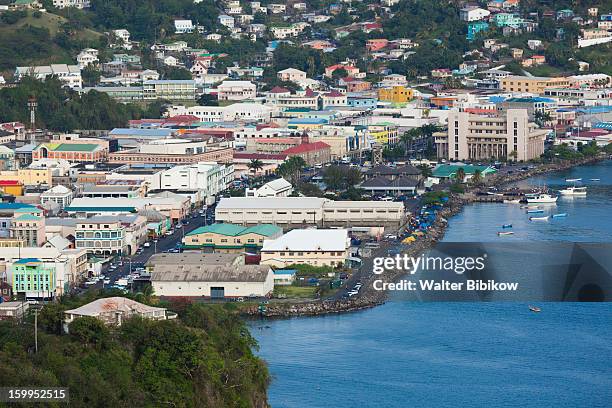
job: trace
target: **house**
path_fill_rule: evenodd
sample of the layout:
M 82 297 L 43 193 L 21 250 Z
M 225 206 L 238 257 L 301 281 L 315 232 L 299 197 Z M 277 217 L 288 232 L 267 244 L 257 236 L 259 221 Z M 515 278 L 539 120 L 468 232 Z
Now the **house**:
M 87 65 L 94 65 L 99 62 L 98 55 L 98 50 L 90 48 L 88 48 L 81 51 L 76 57 L 77 63 L 80 69 L 84 69 Z
M 178 65 L 178 59 L 175 57 L 170 55 L 163 58 L 162 61 L 165 65 L 173 67 Z
M 321 95 L 322 109 L 329 109 L 335 107 L 341 106 L 343 107 L 347 106 L 347 95 L 336 91 L 330 91 L 332 92 L 325 93 Z
M 256 85 L 249 81 L 229 81 L 225 80 L 217 88 L 217 95 L 219 101 L 224 101 L 228 100 L 237 101 L 252 99 L 256 96 Z
M 389 45 L 389 40 L 385 39 L 368 39 L 366 45 L 366 49 L 371 52 L 373 52 L 381 50 L 385 48 Z
M 193 20 L 174 20 L 175 32 L 177 34 L 193 33 L 194 27 L 192 21 Z
M 277 239 L 265 240 L 261 252 L 261 265 L 268 265 L 278 268 L 284 268 L 291 265 L 300 265 L 340 267 L 345 265 L 349 255 L 350 240 L 346 229 L 293 229 Z
M 343 69 L 347 72 L 347 76 L 352 77 L 359 73 L 359 68 L 346 64 L 347 65 L 340 64 L 336 64 L 325 68 L 325 76 L 331 78 L 334 72 L 337 70 Z
M 67 332 L 67 326 L 77 318 L 86 316 L 96 318 L 108 325 L 113 325 L 120 326 L 124 320 L 134 317 L 155 320 L 164 320 L 168 319 L 167 310 L 164 308 L 148 306 L 127 298 L 121 297 L 108 297 L 93 301 L 78 308 L 65 311 L 64 327 Z M 174 314 L 169 316 L 175 316 Z
M 89 8 L 91 4 L 90 0 L 53 0 L 53 6 L 59 9 L 67 8 L 68 7 L 73 7 L 78 9 L 82 9 Z
M 475 21 L 482 20 L 491 15 L 491 11 L 476 7 L 465 7 L 460 10 L 460 20 L 467 22 L 471 22 Z
M 21 301 L 9 301 L 10 297 L 5 301 L 0 303 L 0 320 L 12 319 L 19 320 L 23 318 L 29 308 L 30 303 Z M 5 281 L 0 283 L 5 284 Z
M 70 205 L 73 198 L 73 192 L 68 188 L 61 185 L 57 185 L 43 192 L 40 197 L 41 204 L 45 204 L 47 202 L 53 202 L 58 205 L 60 209 L 62 209 Z
M 304 80 L 306 79 L 306 72 L 293 68 L 288 68 L 277 72 L 277 78 L 283 81 L 290 81 L 294 82 Z
M 478 33 L 489 30 L 489 25 L 487 22 L 481 21 L 477 21 L 475 22 L 471 22 L 468 24 L 466 38 L 471 41 L 475 39 Z
M 235 21 L 233 17 L 226 15 L 222 15 L 224 14 L 218 16 L 218 23 L 230 29 L 234 28 Z M 220 34 L 219 36 L 219 40 L 221 38 Z
M 131 44 L 130 43 L 130 34 L 128 30 L 124 29 L 117 29 L 112 31 L 114 39 L 117 40 L 111 45 L 113 46 L 128 49 L 128 50 L 132 48 Z
M 282 235 L 282 229 L 276 225 L 268 224 L 260 224 L 249 227 L 242 226 L 226 223 L 218 223 L 197 228 L 185 235 L 182 242 L 184 249 L 202 249 L 207 248 L 217 252 L 236 252 L 241 253 L 248 250 L 252 252 L 257 250 L 262 247 L 265 239 L 274 239 Z
M 264 185 L 258 188 L 250 189 L 246 189 L 245 196 L 250 197 L 283 197 L 290 196 L 293 192 L 293 186 L 288 181 L 281 177 L 281 178 L 265 183 Z
M 285 286 L 290 285 L 294 283 L 296 278 L 297 270 L 293 269 L 275 269 L 274 272 L 274 286 Z
M 403 86 L 393 86 L 389 88 L 382 88 L 378 90 L 378 99 L 382 101 L 397 103 L 404 103 L 408 102 L 414 98 L 414 91 L 410 88 Z

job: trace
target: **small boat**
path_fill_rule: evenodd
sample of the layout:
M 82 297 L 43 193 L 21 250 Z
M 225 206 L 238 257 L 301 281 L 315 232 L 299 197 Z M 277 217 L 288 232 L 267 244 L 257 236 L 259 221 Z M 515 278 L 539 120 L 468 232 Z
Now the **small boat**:
M 508 204 L 519 204 L 521 200 L 519 199 L 515 199 L 513 200 L 503 200 L 503 203 Z
M 574 187 L 569 187 L 565 189 L 560 190 L 559 193 L 563 195 L 578 196 L 586 196 L 587 194 L 587 188 L 585 187 L 580 187 L 572 186 Z
M 528 215 L 529 214 L 533 214 L 542 213 L 545 211 L 541 209 L 536 209 L 534 210 L 527 210 Z
M 539 194 L 535 194 L 527 196 L 526 195 L 528 204 L 535 203 L 554 203 L 557 201 L 558 197 L 545 193 L 537 193 Z
M 565 179 L 566 182 L 577 182 L 582 181 L 582 178 L 574 178 L 570 179 Z
M 515 233 L 511 231 L 506 231 L 508 232 L 497 232 L 498 236 L 503 236 L 512 235 Z
M 529 220 L 532 221 L 547 221 L 549 218 L 549 216 L 545 216 L 543 217 L 529 217 Z
M 512 228 L 512 224 L 505 224 L 503 225 L 502 226 L 503 229 L 509 228 Z
M 567 213 L 561 213 L 557 214 L 553 214 L 552 216 L 553 218 L 557 218 L 566 217 L 567 215 Z
M 526 205 L 519 207 L 522 209 L 529 209 L 527 210 L 538 209 L 539 207 L 540 206 L 533 205 Z
M 598 178 L 591 178 L 590 181 L 600 181 L 600 179 Z
M 529 310 L 536 313 L 541 312 L 541 308 L 540 308 L 536 306 L 529 305 Z

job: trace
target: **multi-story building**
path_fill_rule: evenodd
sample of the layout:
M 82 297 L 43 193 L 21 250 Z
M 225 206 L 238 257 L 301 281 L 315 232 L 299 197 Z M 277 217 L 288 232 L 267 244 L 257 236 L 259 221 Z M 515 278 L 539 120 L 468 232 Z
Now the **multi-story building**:
M 19 81 L 25 76 L 31 75 L 40 80 L 44 80 L 51 76 L 55 76 L 67 86 L 71 88 L 82 88 L 81 68 L 77 65 L 53 64 L 48 66 L 27 66 L 17 67 L 15 73 L 15 79 Z
M 404 103 L 408 102 L 414 98 L 414 91 L 410 88 L 403 86 L 393 86 L 389 88 L 383 88 L 379 89 L 378 94 L 379 100 L 388 102 L 399 103 Z
M 305 80 L 306 78 L 306 72 L 293 68 L 288 68 L 277 72 L 277 78 L 282 81 L 289 81 L 293 82 Z
M 538 128 L 536 124 L 529 121 L 529 116 L 526 109 L 509 109 L 503 114 L 479 115 L 453 110 L 449 113 L 447 134 L 439 133 L 435 135 L 438 157 L 453 160 L 512 159 L 522 161 L 538 158 L 544 151 L 544 143 L 547 131 Z
M 214 162 L 201 162 L 188 165 L 178 166 L 165 170 L 161 173 L 160 190 L 197 190 L 202 191 L 205 196 L 215 196 L 227 189 L 228 185 L 232 182 L 234 178 L 232 165 L 220 165 Z
M 348 250 L 350 243 L 347 230 L 343 229 L 293 229 L 277 239 L 265 240 L 261 252 L 261 264 L 279 268 L 283 268 L 292 265 L 300 265 L 323 266 L 339 267 L 345 264 L 349 255 Z
M 101 144 L 87 143 L 43 143 L 35 148 L 32 152 L 32 158 L 35 160 L 46 158 L 57 159 L 63 159 L 72 162 L 91 162 L 104 161 L 108 156 L 108 148 Z
M 45 262 L 37 258 L 22 258 L 12 263 L 11 269 L 13 294 L 17 296 L 21 295 L 26 298 L 47 299 L 54 298 L 57 292 L 61 292 L 61 287 L 58 289 L 57 263 Z
M 249 81 L 223 81 L 217 88 L 217 96 L 219 101 L 240 101 L 249 99 L 253 99 L 256 95 L 256 85 Z
M 72 7 L 80 9 L 89 8 L 90 6 L 90 0 L 53 0 L 53 6 L 60 9 L 70 7 Z
M 23 213 L 21 214 L 15 214 L 11 222 L 10 231 L 10 238 L 20 240 L 24 240 L 27 246 L 34 247 L 41 246 L 45 241 L 45 217 L 41 215 L 36 215 L 29 213 Z
M 520 92 L 536 94 L 543 94 L 546 88 L 567 88 L 571 86 L 571 81 L 566 78 L 562 77 L 553 78 L 545 77 L 510 76 L 508 76 L 500 79 L 500 86 L 503 91 Z
M 70 205 L 73 198 L 73 191 L 66 187 L 61 185 L 57 185 L 48 190 L 41 194 L 41 204 L 44 204 L 48 202 L 54 202 L 62 209 Z
M 128 251 L 125 239 L 126 235 L 125 227 L 122 224 L 116 217 L 93 217 L 76 222 L 75 243 L 77 249 L 85 249 L 88 253 L 107 256 L 112 255 L 120 255 Z
M 143 100 L 165 99 L 170 100 L 196 100 L 196 83 L 192 80 L 151 80 L 149 81 L 144 81 L 142 87 Z

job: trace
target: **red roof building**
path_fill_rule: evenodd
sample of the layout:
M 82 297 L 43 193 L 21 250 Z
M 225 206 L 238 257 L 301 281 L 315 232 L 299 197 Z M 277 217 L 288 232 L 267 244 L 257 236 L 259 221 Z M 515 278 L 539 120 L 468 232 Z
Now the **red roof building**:
M 303 143 L 285 150 L 283 153 L 289 157 L 295 157 L 293 156 L 302 157 L 308 166 L 327 163 L 331 161 L 331 147 L 327 144 L 318 140 L 317 142 L 307 143 Z

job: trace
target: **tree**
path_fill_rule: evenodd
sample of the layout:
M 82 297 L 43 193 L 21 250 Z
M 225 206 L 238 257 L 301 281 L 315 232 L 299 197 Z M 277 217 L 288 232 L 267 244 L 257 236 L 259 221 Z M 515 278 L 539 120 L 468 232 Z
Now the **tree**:
M 302 194 L 307 197 L 322 197 L 323 193 L 320 188 L 316 185 L 312 183 L 299 183 L 297 187 L 298 191 Z
M 197 103 L 198 105 L 203 106 L 218 106 L 218 100 L 216 96 L 211 94 L 204 93 L 198 98 Z
M 516 150 L 512 150 L 514 151 L 510 152 L 509 157 L 511 157 L 515 162 L 518 156 L 518 152 Z
M 323 180 L 327 187 L 334 190 L 340 190 L 344 185 L 344 174 L 339 166 L 329 166 L 324 170 Z
M 476 170 L 473 175 L 470 181 L 476 186 L 482 184 L 483 180 L 482 174 L 481 170 Z
M 466 175 L 465 170 L 462 168 L 458 168 L 455 174 L 455 181 L 458 183 L 463 183 L 464 180 Z
M 293 185 L 296 185 L 300 178 L 302 170 L 306 167 L 306 163 L 302 157 L 298 156 L 292 156 L 284 162 L 278 166 L 277 171 L 278 174 L 290 180 Z
M 429 166 L 425 164 L 422 164 L 417 167 L 421 170 L 421 175 L 426 178 L 426 177 L 430 177 L 432 174 L 432 170 Z
M 253 174 L 254 175 L 256 175 L 257 171 L 263 169 L 264 166 L 262 161 L 258 159 L 252 159 L 248 164 L 247 166 Z
M 348 76 L 348 74 L 347 70 L 343 68 L 339 68 L 339 69 L 334 70 L 332 74 L 332 79 L 336 80 L 337 81 L 342 78 L 344 78 Z
M 69 324 L 69 333 L 80 342 L 87 345 L 101 346 L 107 339 L 109 335 L 108 329 L 104 323 L 96 317 L 84 316 L 76 319 Z

